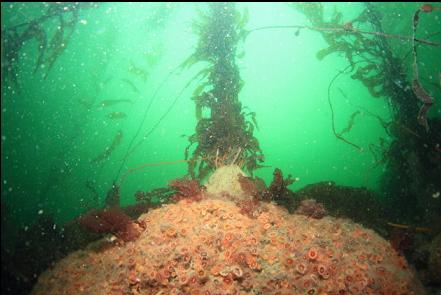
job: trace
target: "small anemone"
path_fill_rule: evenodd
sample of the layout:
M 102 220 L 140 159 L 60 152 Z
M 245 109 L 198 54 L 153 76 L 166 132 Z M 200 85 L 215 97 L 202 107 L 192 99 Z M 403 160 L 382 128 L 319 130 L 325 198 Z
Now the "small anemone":
M 346 285 L 346 286 L 350 286 L 354 281 L 353 277 L 350 275 L 346 275 L 344 279 L 344 281 Z
M 135 258 L 131 257 L 127 260 L 128 267 L 129 266 L 134 266 L 136 265 L 136 261 Z
M 197 272 L 197 276 L 201 279 L 206 277 L 207 276 L 207 272 L 205 270 L 201 269 Z
M 313 247 L 314 248 L 310 248 L 308 252 L 308 257 L 310 260 L 314 260 L 317 259 L 318 253 L 317 249 Z
M 301 274 L 305 274 L 307 272 L 307 268 L 306 264 L 302 263 L 298 263 L 296 266 L 296 271 Z
M 179 283 L 182 285 L 185 285 L 189 283 L 190 279 L 186 274 L 182 274 L 184 275 L 181 275 L 179 279 Z
M 231 276 L 228 276 L 223 278 L 223 282 L 228 285 L 232 284 L 233 281 L 232 280 L 230 277 Z
M 199 280 L 195 277 L 197 276 L 193 276 L 189 281 L 190 284 L 196 284 L 198 281 Z
M 288 266 L 292 266 L 294 264 L 294 260 L 290 258 L 287 258 L 285 261 L 285 265 Z
M 231 241 L 233 239 L 234 235 L 232 233 L 228 232 L 227 234 L 226 232 L 225 238 L 227 241 Z
M 236 265 L 231 268 L 231 271 L 236 278 L 241 278 L 243 275 L 243 271 L 241 267 L 237 265 Z
M 319 275 L 324 279 L 328 279 L 330 277 L 330 273 L 328 269 L 325 265 L 321 264 L 320 264 L 317 269 Z

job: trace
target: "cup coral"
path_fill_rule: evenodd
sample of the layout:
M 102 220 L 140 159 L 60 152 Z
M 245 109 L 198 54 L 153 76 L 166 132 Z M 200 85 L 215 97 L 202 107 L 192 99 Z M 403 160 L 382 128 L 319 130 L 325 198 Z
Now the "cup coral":
M 292 214 L 272 203 L 262 203 L 254 218 L 244 214 L 233 200 L 221 198 L 225 193 L 207 193 L 207 197 L 199 201 L 189 202 L 185 199 L 150 211 L 140 216 L 138 222 L 146 225 L 146 230 L 141 231 L 137 240 L 97 252 L 92 245 L 83 251 L 74 252 L 40 276 L 32 294 L 113 294 L 117 293 L 150 294 L 347 294 L 353 293 L 380 294 L 420 294 L 415 278 L 404 259 L 383 239 L 374 232 L 350 221 L 327 216 L 317 219 L 302 215 Z

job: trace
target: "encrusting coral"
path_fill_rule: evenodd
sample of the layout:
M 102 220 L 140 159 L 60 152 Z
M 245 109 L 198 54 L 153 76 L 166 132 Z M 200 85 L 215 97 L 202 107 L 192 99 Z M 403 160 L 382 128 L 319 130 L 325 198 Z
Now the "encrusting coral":
M 215 173 L 199 201 L 191 198 L 181 198 L 177 203 L 165 205 L 140 216 L 138 222 L 146 226 L 138 239 L 110 247 L 102 247 L 105 240 L 91 245 L 85 250 L 74 252 L 42 275 L 34 289 L 32 294 L 241 294 L 419 294 L 418 284 L 404 258 L 396 253 L 389 243 L 372 231 L 350 221 L 327 216 L 317 219 L 302 215 L 290 214 L 284 209 L 272 203 L 258 201 L 252 218 L 242 212 L 235 202 L 247 200 L 245 191 L 236 190 L 242 197 L 232 196 L 231 186 L 224 191 L 218 184 L 228 182 Z M 237 174 L 230 182 L 237 183 Z M 237 171 L 236 167 L 225 168 Z M 224 171 L 223 175 L 233 175 Z

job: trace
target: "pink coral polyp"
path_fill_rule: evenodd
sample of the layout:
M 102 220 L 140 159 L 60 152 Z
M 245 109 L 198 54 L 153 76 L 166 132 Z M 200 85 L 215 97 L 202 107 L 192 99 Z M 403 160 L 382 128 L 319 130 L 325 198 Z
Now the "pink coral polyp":
M 296 268 L 297 272 L 301 274 L 305 274 L 307 270 L 307 266 L 303 263 L 298 263 L 296 266 Z
M 308 258 L 311 260 L 316 260 L 318 255 L 318 252 L 316 248 L 311 248 L 308 252 Z
M 130 242 L 107 248 L 103 251 L 96 251 L 95 245 L 71 254 L 40 276 L 32 294 L 113 294 L 118 293 L 151 294 L 216 294 L 220 293 L 231 294 L 251 293 L 268 294 L 347 294 L 353 292 L 372 294 L 390 294 L 398 289 L 400 294 L 422 293 L 413 286 L 414 277 L 408 267 L 403 268 L 405 261 L 377 234 L 349 221 L 326 216 L 320 219 L 307 218 L 301 215 L 291 214 L 276 205 L 268 203 L 259 204 L 257 216 L 241 215 L 241 208 L 231 201 L 222 199 L 220 195 L 212 199 L 205 198 L 198 202 L 188 202 L 184 200 L 151 211 L 141 216 L 136 223 L 148 224 L 147 228 L 139 232 L 138 238 Z M 185 194 L 196 189 L 192 184 L 181 183 L 186 189 Z M 261 222 L 258 218 L 263 212 L 268 220 Z M 268 221 L 274 225 L 267 230 L 263 228 Z M 359 237 L 370 236 L 368 240 L 353 237 Z M 223 241 L 227 241 L 228 247 L 224 247 Z

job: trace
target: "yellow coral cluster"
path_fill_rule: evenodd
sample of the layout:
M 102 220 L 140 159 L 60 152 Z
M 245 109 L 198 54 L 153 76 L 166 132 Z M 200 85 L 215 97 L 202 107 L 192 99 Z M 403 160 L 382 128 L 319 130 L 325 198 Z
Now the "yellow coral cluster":
M 167 205 L 143 215 L 138 220 L 147 226 L 138 240 L 107 248 L 92 246 L 85 250 L 71 254 L 41 276 L 32 294 L 255 294 L 410 294 L 414 293 L 413 276 L 404 259 L 396 254 L 389 244 L 372 231 L 350 221 L 328 217 L 319 220 L 300 215 L 291 215 L 280 207 L 267 203 L 261 205 L 256 220 L 241 214 L 235 203 L 227 200 L 209 198 L 198 202 L 181 201 L 175 204 Z

